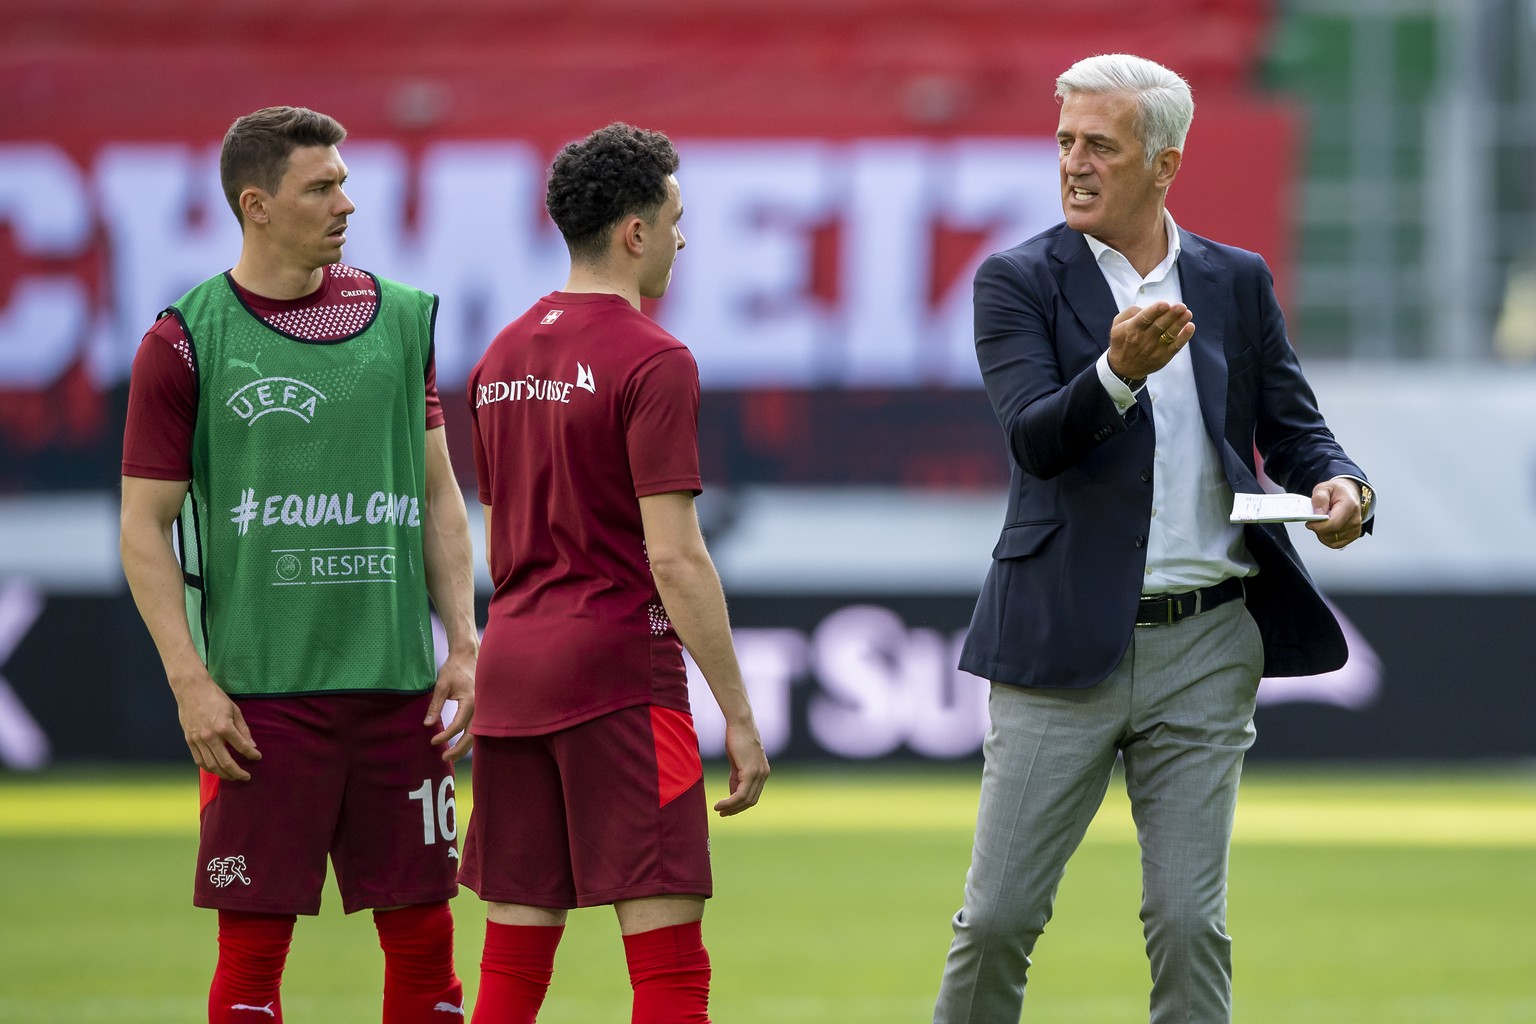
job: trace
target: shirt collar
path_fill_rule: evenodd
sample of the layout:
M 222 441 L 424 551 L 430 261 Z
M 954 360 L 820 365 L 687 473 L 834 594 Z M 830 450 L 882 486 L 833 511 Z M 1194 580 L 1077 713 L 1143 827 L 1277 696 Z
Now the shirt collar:
M 1164 216 L 1167 235 L 1170 240 L 1169 251 L 1165 257 L 1144 279 L 1150 282 L 1162 280 L 1175 264 L 1181 252 L 1181 240 L 1179 230 L 1169 211 L 1165 207 Z M 1124 256 L 1093 236 L 1084 234 L 1084 237 L 1097 263 L 1103 264 L 1107 254 L 1112 254 L 1111 259 L 1116 258 L 1128 264 Z

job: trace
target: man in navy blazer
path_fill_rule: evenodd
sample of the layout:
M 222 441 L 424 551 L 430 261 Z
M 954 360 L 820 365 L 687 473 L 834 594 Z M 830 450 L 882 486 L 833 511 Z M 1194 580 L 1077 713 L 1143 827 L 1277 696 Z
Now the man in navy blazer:
M 1253 738 L 1254 700 L 1261 675 L 1313 674 L 1339 667 L 1348 655 L 1341 629 L 1304 569 L 1283 524 L 1231 525 L 1233 494 L 1260 492 L 1255 447 L 1268 477 L 1287 491 L 1309 494 L 1320 519 L 1306 525 L 1327 548 L 1343 548 L 1370 530 L 1371 488 L 1328 429 L 1286 336 L 1270 273 L 1260 256 L 1179 230 L 1165 206 L 1194 110 L 1188 86 L 1177 74 L 1142 58 L 1111 54 L 1080 61 L 1057 80 L 1063 223 L 985 261 L 975 279 L 975 339 L 985 386 L 1006 437 L 1012 472 L 1006 519 L 959 664 L 992 682 L 981 798 L 972 862 L 935 1011 L 935 1022 L 1018 1022 L 1031 950 L 1047 921 L 1061 873 L 1103 798 L 1115 760 L 1122 759 L 1143 856 L 1142 916 L 1153 977 L 1151 1022 L 1230 1022 L 1230 941 L 1224 931 L 1227 855 L 1242 759 Z

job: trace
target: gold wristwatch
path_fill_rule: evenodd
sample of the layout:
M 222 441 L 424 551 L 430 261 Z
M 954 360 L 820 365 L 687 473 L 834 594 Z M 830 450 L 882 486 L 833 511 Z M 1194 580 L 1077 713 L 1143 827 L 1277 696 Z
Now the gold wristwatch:
M 1360 481 L 1359 483 L 1361 511 L 1361 518 L 1362 522 L 1366 521 L 1370 515 L 1372 506 L 1374 502 L 1374 489 L 1367 483 Z

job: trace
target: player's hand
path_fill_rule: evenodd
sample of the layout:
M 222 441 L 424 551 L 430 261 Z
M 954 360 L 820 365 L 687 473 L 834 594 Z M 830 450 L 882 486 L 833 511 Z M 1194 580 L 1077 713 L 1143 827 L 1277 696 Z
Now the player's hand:
M 178 714 L 186 742 L 198 767 L 223 779 L 234 781 L 249 781 L 250 775 L 233 757 L 230 748 L 248 760 L 255 761 L 262 758 L 238 705 L 203 671 L 200 676 L 183 681 L 173 687 L 178 706 Z
M 1363 536 L 1362 502 L 1358 482 L 1351 478 L 1340 476 L 1318 484 L 1311 493 L 1314 512 L 1328 516 L 1327 520 L 1306 523 L 1306 528 L 1314 532 L 1325 546 L 1335 549 L 1341 549 Z
M 755 723 L 750 721 L 745 724 L 726 724 L 726 752 L 730 765 L 729 783 L 730 795 L 714 804 L 714 808 L 722 817 L 737 814 L 755 805 L 759 799 L 770 772 L 768 761 Z
M 1130 306 L 1116 316 L 1111 327 L 1109 345 L 1109 361 L 1112 372 L 1132 378 L 1144 378 L 1161 369 L 1189 342 L 1195 332 L 1191 311 L 1181 303 L 1175 304 L 1159 301 L 1144 307 Z
M 476 661 L 475 656 L 450 652 L 438 674 L 424 724 L 429 725 L 440 723 L 443 709 L 448 700 L 457 701 L 454 717 L 443 729 L 432 737 L 431 744 L 443 745 L 458 735 L 458 740 L 445 750 L 442 756 L 445 761 L 456 760 L 468 752 L 474 740 L 468 731 L 475 709 L 474 684 Z

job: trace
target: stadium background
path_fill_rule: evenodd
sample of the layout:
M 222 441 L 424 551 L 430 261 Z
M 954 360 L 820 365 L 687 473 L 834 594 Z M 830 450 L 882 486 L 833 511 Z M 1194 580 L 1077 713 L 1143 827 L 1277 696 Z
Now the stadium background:
M 236 254 L 239 236 L 216 185 L 216 144 L 233 113 L 280 101 L 315 105 L 347 123 L 355 215 L 347 259 L 442 294 L 437 357 L 457 469 L 471 486 L 461 382 L 495 328 L 563 280 L 563 251 L 541 212 L 542 172 L 559 144 L 613 118 L 665 129 L 680 140 L 690 239 L 670 294 L 651 311 L 697 351 L 703 378 L 704 515 L 774 755 L 793 758 L 975 757 L 985 688 L 951 667 L 1001 514 L 1006 465 L 969 346 L 969 276 L 978 259 L 1056 221 L 1052 77 L 1086 52 L 1135 50 L 1186 73 L 1199 109 L 1170 207 L 1183 226 L 1265 253 L 1275 271 L 1295 341 L 1335 431 L 1381 492 L 1381 533 L 1339 556 L 1303 543 L 1310 566 L 1351 625 L 1352 662 L 1334 678 L 1266 683 L 1257 758 L 1511 758 L 1532 754 L 1536 680 L 1522 638 L 1536 614 L 1536 222 L 1533 177 L 1532 4 L 1088 0 L 1067 7 L 970 0 L 941 5 L 908 0 L 462 2 L 440 17 L 406 0 L 278 2 L 256 8 L 95 0 L 8 0 L 0 65 L 0 344 L 0 761 L 17 768 L 81 760 L 182 758 L 170 700 L 116 564 L 114 496 L 127 371 L 139 337 L 161 307 Z
M 1085 53 L 1130 50 L 1175 66 L 1193 83 L 1199 110 L 1170 207 L 1182 225 L 1267 255 L 1294 338 L 1334 430 L 1380 488 L 1381 532 L 1340 555 L 1302 544 L 1311 568 L 1350 624 L 1351 664 L 1328 678 L 1266 682 L 1231 868 L 1240 1015 L 1248 1024 L 1536 1021 L 1530 950 L 1536 947 L 1536 674 L 1527 650 L 1536 601 L 1536 3 L 1525 0 L 1083 0 L 1064 6 L 1005 0 L 467 0 L 442 8 L 401 0 L 279 0 L 244 6 L 183 0 L 0 0 L 0 768 L 0 1022 L 195 1022 L 212 964 L 211 921 L 185 906 L 196 836 L 190 770 L 160 668 L 116 563 L 116 485 L 127 370 L 139 338 L 160 307 L 236 255 L 239 237 L 216 186 L 215 146 L 233 115 L 271 102 L 314 105 L 348 124 L 354 217 L 348 260 L 442 293 L 438 359 L 457 467 L 469 486 L 461 379 L 499 323 L 563 280 L 563 255 L 539 208 L 543 169 L 558 145 L 616 117 L 669 131 L 681 144 L 689 246 L 657 317 L 696 349 L 703 376 L 704 515 L 776 773 L 763 806 L 714 829 L 720 899 L 710 908 L 717 1018 L 742 1023 L 922 1020 L 930 1003 L 968 852 L 985 687 L 952 666 L 1002 513 L 1005 458 L 970 355 L 968 280 L 976 261 L 1057 219 L 1051 79 Z M 1070 872 L 1030 990 L 1035 1019 L 1118 1023 L 1145 1014 L 1146 971 L 1135 914 L 1137 849 L 1116 787 Z M 341 918 L 332 889 L 322 918 L 301 927 L 284 999 L 291 1019 L 349 1023 L 375 1017 L 379 959 L 365 924 Z M 625 1018 L 628 991 L 609 919 L 575 914 L 545 1016 L 551 1024 Z M 480 906 L 459 899 L 459 962 L 473 991 Z M 717 752 L 719 728 L 704 714 L 700 741 Z

